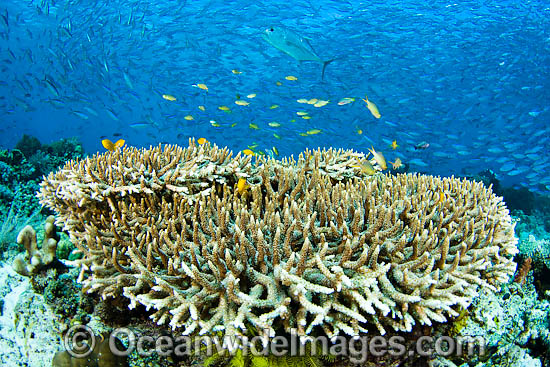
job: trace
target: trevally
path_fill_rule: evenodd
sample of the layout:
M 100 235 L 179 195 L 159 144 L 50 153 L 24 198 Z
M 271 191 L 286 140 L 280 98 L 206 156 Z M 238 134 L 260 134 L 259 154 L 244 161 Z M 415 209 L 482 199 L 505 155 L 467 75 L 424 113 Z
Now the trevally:
M 302 37 L 290 30 L 280 26 L 267 28 L 262 36 L 268 43 L 285 53 L 299 61 L 311 61 L 318 62 L 323 64 L 322 74 L 322 78 L 324 78 L 325 69 L 328 64 L 335 60 L 334 59 L 324 60 L 319 57 L 310 45 L 308 40 Z

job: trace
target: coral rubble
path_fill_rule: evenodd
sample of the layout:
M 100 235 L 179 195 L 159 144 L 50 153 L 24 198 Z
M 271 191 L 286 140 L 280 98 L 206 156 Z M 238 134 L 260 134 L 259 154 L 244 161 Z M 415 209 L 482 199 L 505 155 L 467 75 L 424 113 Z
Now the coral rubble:
M 188 149 L 170 145 L 145 149 L 125 148 L 77 161 L 71 161 L 43 181 L 39 195 L 41 203 L 57 212 L 57 221 L 84 255 L 80 261 L 84 289 L 108 297 L 128 299 L 130 308 L 140 304 L 154 311 L 151 316 L 158 324 L 168 323 L 188 334 L 223 331 L 227 335 L 245 334 L 246 323 L 274 332 L 295 329 L 301 335 L 322 331 L 329 336 L 342 334 L 355 335 L 375 329 L 384 334 L 388 327 L 397 331 L 410 331 L 415 324 L 429 325 L 457 316 L 459 307 L 468 307 L 480 288 L 495 291 L 513 275 L 516 265 L 511 258 L 517 251 L 513 224 L 502 200 L 481 184 L 465 180 L 406 174 L 364 176 L 355 164 L 364 155 L 351 151 L 334 150 L 306 152 L 297 159 L 269 160 L 241 156 L 209 144 L 198 145 L 192 140 Z M 242 194 L 233 188 L 244 177 L 249 186 Z

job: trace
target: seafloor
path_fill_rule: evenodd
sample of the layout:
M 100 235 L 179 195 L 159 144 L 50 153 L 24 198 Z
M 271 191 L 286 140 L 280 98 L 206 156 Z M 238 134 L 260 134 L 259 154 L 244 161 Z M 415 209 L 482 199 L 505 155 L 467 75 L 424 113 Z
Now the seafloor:
M 18 233 L 28 224 L 37 229 L 37 243 L 42 244 L 46 217 L 54 213 L 40 206 L 36 194 L 43 176 L 56 169 L 66 161 L 83 157 L 85 153 L 77 139 L 65 139 L 46 146 L 33 137 L 25 136 L 13 150 L 0 150 L 0 211 L 1 215 L 0 240 L 1 267 L 0 276 L 0 366 L 75 366 L 77 362 L 61 358 L 54 359 L 55 354 L 63 349 L 63 336 L 72 325 L 89 325 L 98 335 L 116 326 L 127 326 L 143 332 L 169 333 L 169 329 L 161 330 L 149 321 L 147 311 L 139 308 L 132 312 L 122 310 L 112 303 L 103 303 L 95 296 L 81 294 L 81 286 L 78 282 L 79 269 L 70 266 L 76 258 L 75 247 L 69 240 L 67 235 L 59 231 L 54 261 L 38 269 L 21 270 L 12 264 L 20 264 L 28 252 L 17 240 Z M 483 336 L 487 344 L 486 354 L 467 357 L 434 355 L 412 358 L 365 361 L 364 366 L 504 366 L 509 367 L 550 366 L 549 312 L 550 226 L 550 198 L 526 191 L 502 187 L 491 172 L 480 172 L 478 176 L 468 178 L 482 181 L 493 188 L 496 194 L 503 197 L 511 213 L 515 226 L 519 252 L 514 259 L 518 266 L 515 277 L 498 292 L 483 291 L 459 317 L 445 324 L 434 324 L 423 331 L 432 335 Z M 228 363 L 235 365 L 319 365 L 334 366 L 351 364 L 344 358 L 313 359 L 306 361 L 288 360 L 276 363 L 269 359 L 244 361 L 212 360 L 153 355 L 144 357 L 133 353 L 126 358 L 95 357 L 78 366 L 181 366 L 206 364 L 221 365 Z

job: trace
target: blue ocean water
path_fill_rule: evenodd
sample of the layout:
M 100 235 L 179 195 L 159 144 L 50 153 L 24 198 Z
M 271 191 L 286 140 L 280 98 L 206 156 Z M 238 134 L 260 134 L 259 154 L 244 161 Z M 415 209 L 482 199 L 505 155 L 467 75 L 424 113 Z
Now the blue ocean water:
M 87 152 L 104 151 L 100 140 L 124 138 L 127 145 L 142 147 L 166 142 L 186 145 L 190 136 L 203 138 L 236 151 L 252 146 L 255 151 L 273 153 L 273 146 L 281 156 L 295 155 L 306 148 L 339 147 L 365 151 L 372 146 L 390 161 L 400 158 L 411 170 L 439 175 L 472 175 L 490 168 L 504 184 L 522 186 L 544 193 L 550 191 L 550 5 L 545 1 L 314 1 L 102 1 L 6 0 L 0 6 L 0 146 L 11 149 L 24 133 L 35 136 L 45 143 L 77 135 Z M 267 43 L 261 36 L 271 27 L 283 27 L 299 35 L 323 61 L 332 59 L 322 79 L 320 62 L 300 62 Z M 362 99 L 366 97 L 378 107 L 381 117 L 376 119 Z M 322 107 L 296 101 L 314 99 L 329 101 Z M 354 98 L 352 103 L 338 105 L 343 98 Z M 389 147 L 394 140 L 398 148 Z

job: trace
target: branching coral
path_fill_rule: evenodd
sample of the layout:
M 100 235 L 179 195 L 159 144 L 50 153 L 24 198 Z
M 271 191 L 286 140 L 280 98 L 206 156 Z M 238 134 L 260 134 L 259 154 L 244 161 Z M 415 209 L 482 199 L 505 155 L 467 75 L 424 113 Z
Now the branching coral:
M 158 324 L 167 323 L 187 334 L 223 331 L 229 335 L 244 334 L 246 322 L 271 331 L 297 329 L 299 336 L 323 330 L 329 336 L 340 334 L 357 335 L 375 326 L 383 335 L 388 327 L 401 331 L 410 331 L 415 323 L 430 325 L 458 315 L 457 306 L 467 307 L 480 286 L 495 290 L 513 274 L 516 266 L 511 257 L 517 252 L 513 226 L 504 202 L 481 184 L 459 179 L 415 175 L 363 176 L 355 163 L 365 155 L 351 151 L 336 150 L 305 152 L 296 160 L 259 160 L 253 165 L 250 157 L 232 156 L 228 150 L 207 144 L 199 146 L 192 140 L 188 148 L 170 146 L 141 149 L 127 148 L 68 163 L 58 172 L 50 174 L 41 184 L 40 201 L 58 213 L 58 220 L 84 255 L 81 261 L 84 289 L 108 297 L 126 297 L 132 307 L 141 304 L 154 311 L 151 316 Z M 246 178 L 251 187 L 245 195 L 235 195 L 234 186 L 240 177 Z

